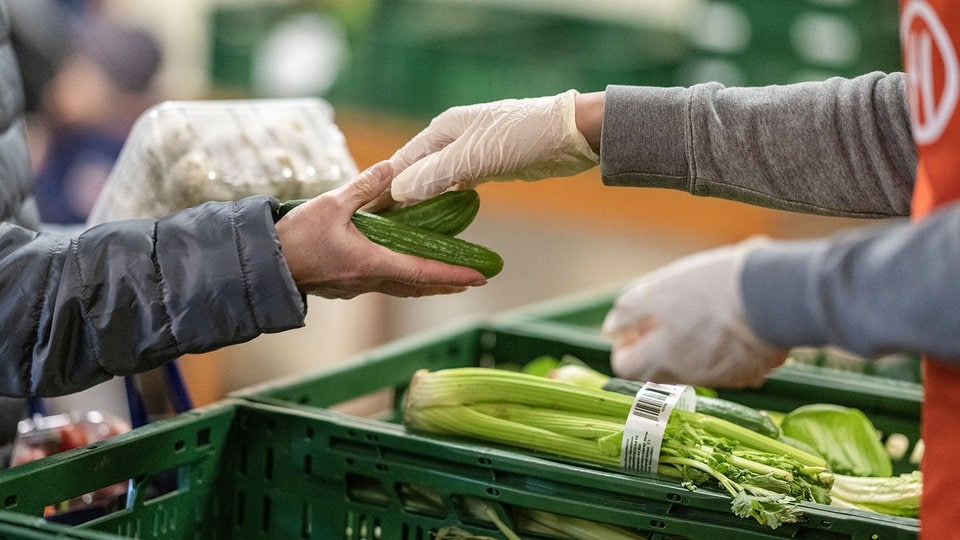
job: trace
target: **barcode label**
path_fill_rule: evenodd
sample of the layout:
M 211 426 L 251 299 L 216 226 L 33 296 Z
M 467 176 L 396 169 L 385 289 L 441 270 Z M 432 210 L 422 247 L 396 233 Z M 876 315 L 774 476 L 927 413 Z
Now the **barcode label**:
M 669 385 L 646 382 L 637 393 L 625 424 L 621 453 L 621 464 L 624 468 L 648 472 L 657 472 L 659 454 L 665 428 L 671 412 L 675 408 L 686 410 L 695 410 L 695 394 L 692 387 L 684 385 Z
M 663 385 L 655 385 L 647 383 L 636 394 L 632 410 L 632 414 L 652 421 L 658 421 L 667 403 L 668 398 L 671 394 L 673 387 L 667 388 Z

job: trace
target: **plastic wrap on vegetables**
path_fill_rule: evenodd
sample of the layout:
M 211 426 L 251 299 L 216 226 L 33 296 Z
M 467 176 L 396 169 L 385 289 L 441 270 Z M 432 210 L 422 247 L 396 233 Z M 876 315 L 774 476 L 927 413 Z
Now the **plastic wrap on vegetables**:
M 320 98 L 297 99 L 170 101 L 159 104 L 143 114 L 134 126 L 90 216 L 88 225 L 123 219 L 144 217 L 155 218 L 208 201 L 228 201 L 258 194 L 271 195 L 281 200 L 309 198 L 337 187 L 357 175 L 357 167 L 347 148 L 343 135 L 334 123 L 332 107 Z

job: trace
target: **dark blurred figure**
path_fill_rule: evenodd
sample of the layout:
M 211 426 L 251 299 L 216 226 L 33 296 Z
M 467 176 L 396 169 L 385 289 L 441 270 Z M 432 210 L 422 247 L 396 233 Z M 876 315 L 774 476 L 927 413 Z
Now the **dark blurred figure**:
M 70 33 L 75 20 L 85 9 L 81 2 L 62 0 L 8 0 L 7 5 L 10 17 L 10 37 L 20 70 L 25 100 L 25 109 L 28 114 L 39 111 L 42 91 L 49 80 L 53 78 L 69 51 L 70 41 L 63 38 Z
M 62 225 L 83 224 L 113 165 L 134 122 L 148 108 L 158 101 L 152 83 L 163 59 L 160 45 L 146 30 L 107 19 L 101 15 L 89 15 L 77 21 L 73 46 L 56 73 L 46 84 L 42 93 L 39 130 L 34 129 L 33 137 L 41 142 L 32 145 L 37 155 L 33 156 L 37 169 L 35 192 L 41 219 L 44 223 Z

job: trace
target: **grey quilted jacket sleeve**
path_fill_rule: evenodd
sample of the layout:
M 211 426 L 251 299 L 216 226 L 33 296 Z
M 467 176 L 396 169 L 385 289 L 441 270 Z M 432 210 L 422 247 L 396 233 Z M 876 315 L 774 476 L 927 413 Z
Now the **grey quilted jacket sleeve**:
M 303 326 L 306 307 L 303 297 L 297 290 L 281 254 L 273 223 L 273 199 L 253 197 L 232 203 L 208 203 L 156 220 L 135 220 L 103 224 L 89 229 L 76 238 L 39 233 L 6 223 L 0 225 L 0 330 L 5 338 L 0 343 L 0 394 L 13 396 L 66 394 L 86 388 L 114 377 L 148 370 L 186 353 L 199 353 L 252 339 L 259 335 Z

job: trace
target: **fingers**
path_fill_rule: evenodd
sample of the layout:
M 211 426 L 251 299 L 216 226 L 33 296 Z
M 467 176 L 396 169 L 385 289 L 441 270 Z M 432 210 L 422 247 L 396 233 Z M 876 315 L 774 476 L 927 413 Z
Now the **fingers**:
M 442 151 L 425 157 L 408 167 L 395 177 L 391 185 L 391 195 L 394 200 L 401 202 L 415 202 L 428 199 L 444 191 L 454 185 L 455 180 L 440 167 L 444 156 Z
M 644 295 L 648 289 L 648 284 L 652 279 L 652 275 L 647 275 L 635 281 L 626 288 L 616 299 L 613 306 L 607 314 L 602 325 L 602 333 L 607 336 L 616 338 L 621 333 L 629 330 L 651 313 L 649 302 L 645 301 Z
M 412 139 L 390 158 L 395 174 L 390 193 L 394 200 L 401 202 L 416 202 L 425 200 L 443 192 L 464 180 L 472 181 L 486 174 L 478 167 L 480 162 L 470 153 L 483 143 L 482 139 L 493 131 L 489 125 L 484 129 L 475 125 L 476 120 L 489 105 L 482 104 L 468 107 L 453 107 L 434 119 L 429 126 Z
M 337 189 L 335 193 L 338 200 L 351 212 L 355 211 L 375 200 L 384 193 L 393 176 L 392 169 L 389 161 L 381 161 L 366 169 L 351 181 Z
M 454 107 L 440 114 L 431 121 L 428 127 L 424 129 L 394 153 L 390 160 L 394 170 L 394 174 L 398 175 L 411 165 L 429 155 L 440 151 L 459 137 L 465 129 L 471 115 L 469 111 L 482 107 L 482 105 L 476 106 Z
M 638 336 L 634 339 L 624 340 L 615 340 L 611 353 L 611 369 L 616 376 L 632 380 L 643 381 L 651 381 L 665 383 L 673 383 L 677 381 L 665 380 L 663 376 L 655 371 L 647 360 L 651 347 L 655 345 L 655 335 L 649 333 L 645 336 Z
M 486 285 L 487 279 L 478 271 L 468 267 L 452 265 L 429 259 L 396 253 L 388 250 L 388 258 L 383 260 L 384 265 L 382 275 L 389 281 L 414 287 L 426 289 L 433 287 L 469 287 Z
M 469 287 L 437 286 L 413 286 L 405 283 L 389 282 L 385 282 L 380 288 L 378 292 L 396 297 L 405 298 L 412 298 L 439 295 L 454 294 L 466 291 Z

